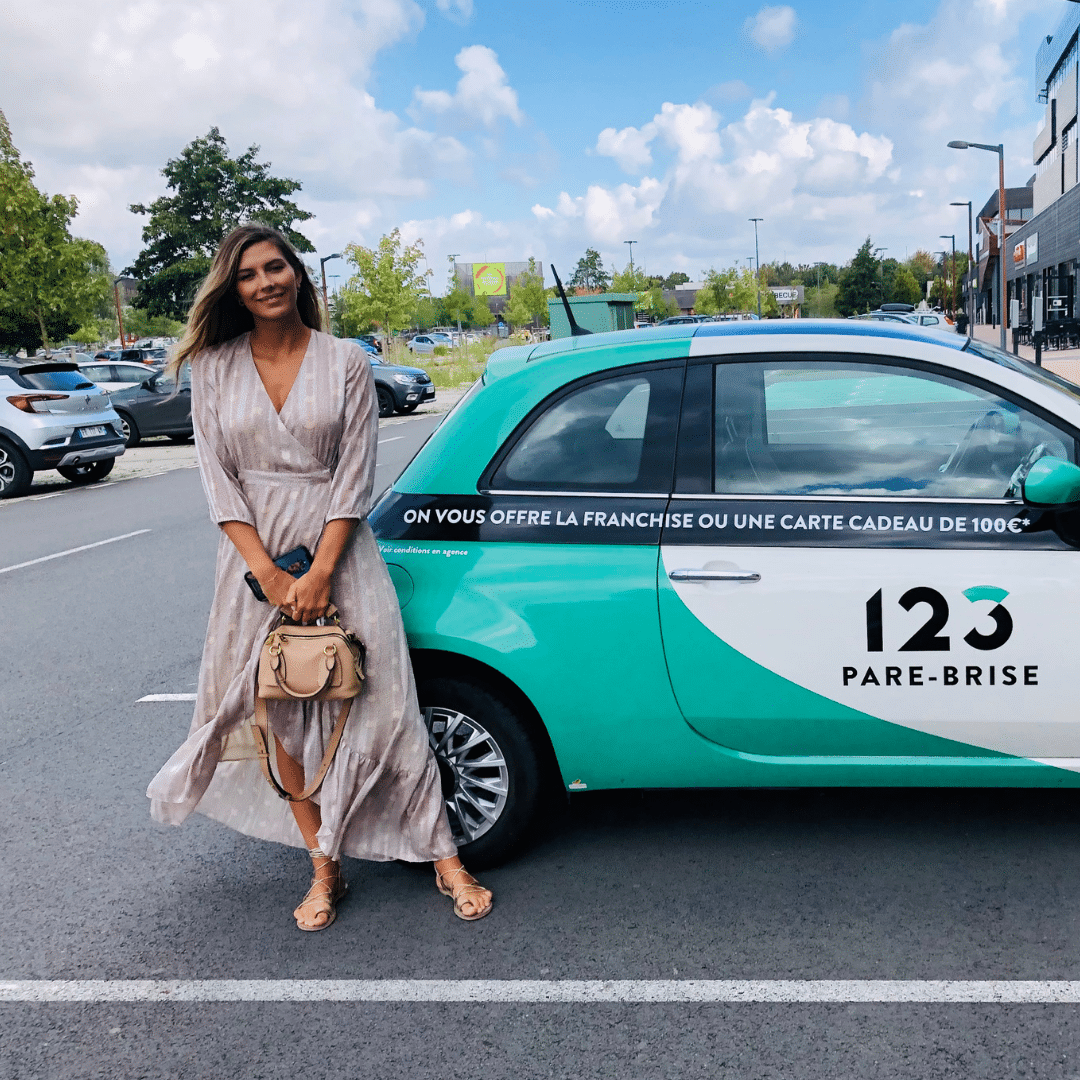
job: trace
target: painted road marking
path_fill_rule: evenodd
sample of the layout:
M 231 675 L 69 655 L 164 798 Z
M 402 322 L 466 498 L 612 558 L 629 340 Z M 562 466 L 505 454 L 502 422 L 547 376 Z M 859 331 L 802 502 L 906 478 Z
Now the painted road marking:
M 20 563 L 0 568 L 0 575 L 9 572 L 56 559 L 116 542 L 151 532 L 150 528 L 136 531 L 93 543 L 84 545 Z
M 912 980 L 25 980 L 0 982 L 0 1003 L 114 1003 L 308 1002 L 317 1001 L 360 1002 L 471 1003 L 723 1003 L 850 1004 L 855 1003 L 1080 1004 L 1080 981 Z
M 405 438 L 405 436 L 399 436 L 380 440 L 379 440 L 377 445 L 383 445 L 390 442 L 395 441 L 399 441 Z
M 147 695 L 138 699 L 136 703 L 177 702 L 195 702 L 198 696 L 194 693 L 181 693 L 179 694 L 155 694 Z

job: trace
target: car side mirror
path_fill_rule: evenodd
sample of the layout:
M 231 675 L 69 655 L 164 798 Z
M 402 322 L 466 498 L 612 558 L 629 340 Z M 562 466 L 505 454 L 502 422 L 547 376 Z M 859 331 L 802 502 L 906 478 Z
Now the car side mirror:
M 153 392 L 155 389 L 154 383 L 152 379 L 147 379 L 142 382 L 141 387 L 146 390 Z
M 1035 462 L 1021 481 L 1020 494 L 1026 506 L 1043 509 L 1060 509 L 1080 505 L 1080 467 L 1060 458 L 1045 456 Z

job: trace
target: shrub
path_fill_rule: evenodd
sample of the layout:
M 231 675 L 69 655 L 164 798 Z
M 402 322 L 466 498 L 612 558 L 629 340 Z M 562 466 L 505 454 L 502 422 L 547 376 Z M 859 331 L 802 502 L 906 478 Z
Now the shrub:
M 449 350 L 446 346 L 442 345 L 436 345 L 433 350 L 433 354 L 440 357 L 448 355 Z

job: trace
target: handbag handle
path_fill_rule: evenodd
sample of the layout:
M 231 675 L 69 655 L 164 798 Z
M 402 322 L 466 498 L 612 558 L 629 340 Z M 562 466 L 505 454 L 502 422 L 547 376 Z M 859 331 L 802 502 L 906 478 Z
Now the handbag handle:
M 331 682 L 335 665 L 337 661 L 337 647 L 329 643 L 323 650 L 326 669 L 326 675 L 321 685 L 309 693 L 302 693 L 292 690 L 282 678 L 279 672 L 279 666 L 281 653 L 280 646 L 276 653 L 270 650 L 271 660 L 271 667 L 277 684 L 282 691 L 294 699 L 303 700 L 314 698 L 323 693 Z
M 329 603 L 323 616 L 318 617 L 321 619 L 331 619 L 336 623 L 340 624 L 339 613 L 335 605 Z M 279 609 L 281 616 L 278 626 L 287 625 L 305 625 L 296 621 Z M 315 624 L 306 624 L 310 626 Z

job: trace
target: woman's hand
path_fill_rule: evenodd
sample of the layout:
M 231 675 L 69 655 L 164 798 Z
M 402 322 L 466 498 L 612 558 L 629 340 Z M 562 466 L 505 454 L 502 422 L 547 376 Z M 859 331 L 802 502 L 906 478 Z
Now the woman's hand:
M 272 563 L 264 576 L 258 576 L 258 581 L 268 601 L 272 606 L 280 608 L 292 617 L 288 598 L 290 590 L 296 583 L 295 579 L 284 570 Z
M 286 595 L 282 608 L 289 617 L 296 621 L 307 624 L 325 615 L 330 603 L 330 587 L 331 575 L 313 564 L 309 571 L 298 579 L 291 579 L 291 586 Z

